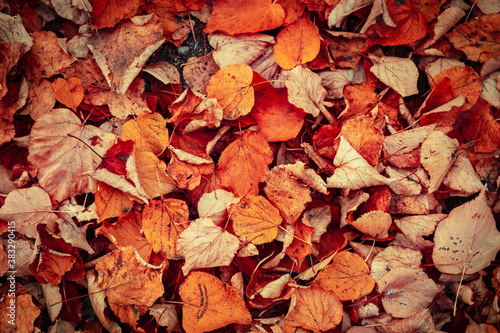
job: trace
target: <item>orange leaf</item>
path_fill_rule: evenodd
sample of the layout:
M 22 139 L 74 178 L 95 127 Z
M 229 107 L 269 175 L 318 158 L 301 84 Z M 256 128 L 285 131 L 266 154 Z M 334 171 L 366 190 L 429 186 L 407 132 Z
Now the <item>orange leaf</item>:
M 186 332 L 199 333 L 208 332 L 225 326 L 234 323 L 244 324 L 248 325 L 252 321 L 251 316 L 243 300 L 235 288 L 222 282 L 214 276 L 203 272 L 192 272 L 181 285 L 179 290 L 179 294 L 184 302 L 183 309 L 183 327 Z
M 307 19 L 301 17 L 281 31 L 276 38 L 276 43 L 274 46 L 274 57 L 278 65 L 284 69 L 293 69 L 295 66 L 303 64 L 313 60 L 318 54 L 320 50 L 320 39 L 318 27 Z
M 392 223 L 392 219 L 390 214 L 379 210 L 375 210 L 364 214 L 356 220 L 350 223 L 354 227 L 367 235 L 372 237 L 376 239 L 383 239 L 388 237 L 388 231 Z
M 432 77 L 432 81 L 430 82 L 431 88 L 433 88 L 438 85 L 443 80 L 449 78 L 453 91 L 453 98 L 463 95 L 466 100 L 461 110 L 466 110 L 471 108 L 475 104 L 478 99 L 482 89 L 482 80 L 472 67 L 456 65 L 439 73 L 439 74 Z
M 168 259 L 180 259 L 176 249 L 179 236 L 186 227 L 189 219 L 189 213 L 187 204 L 183 201 L 178 199 L 165 199 L 161 201 L 157 200 L 151 200 L 148 206 L 144 207 L 143 214 L 142 229 L 147 240 L 152 245 L 153 251 L 161 253 Z
M 40 315 L 41 311 L 33 302 L 32 297 L 30 293 L 20 295 L 17 295 L 13 297 L 6 297 L 7 294 L 3 295 L 2 300 L 0 303 L 0 325 L 4 330 L 6 332 L 35 332 L 34 320 Z M 15 305 L 14 319 L 10 315 L 12 310 L 7 307 L 12 307 L 13 301 Z M 13 330 L 8 330 L 11 326 Z M 16 323 L 12 326 L 12 322 Z
M 149 114 L 141 113 L 134 119 L 129 120 L 123 125 L 121 139 L 125 141 L 130 140 L 134 140 L 134 148 L 137 150 L 148 151 L 158 155 L 164 151 L 169 141 L 169 135 L 165 119 L 158 113 Z
M 52 84 L 54 91 L 54 97 L 61 103 L 72 109 L 76 109 L 83 99 L 84 95 L 83 89 L 80 81 L 77 77 L 73 77 L 68 80 L 61 78 L 57 78 Z
M 140 9 L 146 13 L 156 14 L 157 18 L 158 17 L 162 27 L 164 36 L 170 40 L 174 32 L 184 26 L 183 20 L 179 18 L 176 3 L 171 0 L 149 0 L 147 1 L 141 1 L 142 5 Z
M 498 41 L 500 38 L 500 14 L 490 14 L 482 16 L 458 26 L 446 36 L 451 43 L 458 49 L 464 52 L 471 61 L 478 61 L 482 63 L 486 62 L 488 59 L 496 57 L 500 55 L 500 48 Z
M 274 29 L 280 26 L 284 23 L 285 13 L 283 9 L 279 4 L 271 3 L 271 0 L 255 0 L 250 2 L 245 0 L 220 0 L 215 3 L 212 14 L 203 32 L 210 33 L 217 31 L 221 31 L 231 35 L 246 33 L 251 33 Z
M 240 237 L 246 237 L 247 241 L 257 245 L 267 243 L 273 241 L 276 237 L 278 233 L 278 228 L 282 221 L 282 219 L 277 208 L 276 208 L 265 198 L 261 196 L 246 195 L 239 203 L 234 206 L 231 212 L 231 218 L 233 222 L 234 233 Z
M 312 286 L 307 288 L 297 288 L 293 293 L 289 310 L 285 320 L 287 324 L 294 327 L 298 327 L 316 332 L 324 332 L 334 328 L 342 321 L 343 308 L 341 303 L 333 292 L 321 288 L 317 286 Z
M 182 269 L 185 276 L 193 269 L 223 266 L 228 266 L 231 262 L 235 254 L 239 247 L 240 243 L 238 238 L 219 227 L 214 224 L 210 218 L 199 218 L 191 223 L 181 234 L 178 242 L 177 251 L 179 255 L 185 258 L 185 263 Z
M 151 199 L 174 191 L 176 187 L 175 181 L 166 173 L 166 166 L 164 162 L 158 159 L 153 153 L 146 151 L 138 151 L 136 154 L 138 178 L 144 190 Z
M 375 128 L 373 117 L 366 115 L 348 119 L 342 126 L 340 135 L 344 137 L 359 154 L 371 165 L 376 165 L 379 161 L 380 153 L 384 140 L 384 135 L 379 129 Z
M 333 291 L 339 300 L 343 301 L 350 300 L 355 300 L 370 293 L 373 289 L 375 285 L 375 281 L 370 274 L 369 268 L 365 261 L 357 254 L 347 251 L 343 251 L 336 254 L 333 258 L 332 263 L 320 272 L 313 283 L 320 286 L 324 289 Z
M 286 223 L 293 224 L 300 216 L 305 208 L 305 205 L 312 200 L 309 187 L 306 187 L 288 172 L 280 167 L 275 167 L 272 171 L 267 173 L 265 177 L 265 182 L 266 182 L 264 190 L 268 198 L 280 211 Z
M 44 279 L 45 281 L 54 285 L 59 285 L 63 276 L 72 269 L 73 266 L 76 261 L 76 258 L 70 254 L 60 253 L 51 249 L 47 249 L 41 252 L 38 264 L 36 268 L 38 276 Z
M 63 69 L 70 66 L 76 59 L 68 55 L 61 47 L 58 42 L 57 37 L 53 31 L 37 31 L 32 34 L 33 44 L 29 52 L 33 54 L 35 59 L 39 62 L 39 70 L 43 78 L 49 78 L 59 73 Z
M 259 129 L 267 142 L 287 141 L 296 137 L 302 128 L 304 121 L 303 119 L 305 114 L 302 109 L 297 108 L 288 101 L 288 95 L 286 89 L 272 89 L 265 92 L 261 97 L 256 100 L 252 114 L 259 125 Z
M 122 322 L 126 323 L 135 328 L 140 315 L 144 315 L 159 297 L 163 295 L 164 289 L 162 282 L 162 274 L 160 268 L 149 265 L 143 260 L 132 246 L 129 246 L 112 251 L 109 256 L 102 259 L 96 264 L 96 269 L 99 273 L 98 280 L 99 287 L 104 290 L 109 304 L 114 313 L 119 317 Z
M 271 163 L 273 155 L 268 144 L 259 132 L 246 131 L 243 136 L 236 139 L 228 146 L 224 150 L 221 155 L 219 161 L 219 166 L 217 171 L 221 181 L 221 185 L 226 187 L 234 193 L 236 197 L 241 197 L 248 193 L 256 195 L 258 192 L 258 185 L 263 179 L 268 169 L 267 165 Z
M 109 239 L 115 246 L 120 247 L 131 245 L 135 248 L 141 257 L 147 262 L 149 261 L 152 250 L 151 244 L 149 244 L 142 230 L 142 218 L 140 213 L 136 211 L 131 211 L 120 216 L 117 222 L 113 224 L 104 221 L 102 227 L 98 229 L 98 234 L 103 235 Z
M 314 230 L 314 227 L 307 225 L 299 220 L 294 223 L 294 235 L 292 243 L 287 247 L 285 252 L 297 265 L 299 267 L 301 266 L 304 259 L 312 253 L 312 234 Z
M 480 98 L 477 102 L 471 109 L 467 111 L 468 121 L 464 123 L 464 128 L 462 132 L 466 140 L 471 141 L 475 140 L 476 144 L 472 149 L 476 153 L 492 153 L 499 149 L 500 149 L 500 124 L 493 115 L 491 106 L 484 99 Z
M 98 215 L 101 220 L 105 220 L 111 217 L 117 217 L 127 212 L 132 208 L 133 204 L 133 200 L 131 196 L 115 188 L 106 184 L 107 183 L 98 182 L 98 189 L 95 195 L 95 203 L 97 210 Z
M 92 11 L 91 20 L 93 29 L 109 28 L 113 27 L 122 20 L 135 16 L 141 2 L 140 0 L 134 0 L 125 2 L 117 0 L 103 0 L 99 1 L 92 1 Z
M 251 67 L 247 65 L 236 64 L 224 67 L 212 76 L 207 87 L 207 98 L 216 98 L 223 109 L 224 119 L 232 120 L 249 113 L 254 105 L 254 89 L 252 85 L 253 73 Z

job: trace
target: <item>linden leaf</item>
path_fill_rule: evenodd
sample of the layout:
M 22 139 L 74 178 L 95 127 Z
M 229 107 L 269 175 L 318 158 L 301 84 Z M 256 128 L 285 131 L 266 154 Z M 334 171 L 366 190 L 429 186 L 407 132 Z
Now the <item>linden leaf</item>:
M 0 303 L 0 313 L 1 317 L 0 322 L 1 327 L 7 332 L 34 332 L 36 329 L 34 323 L 35 319 L 40 316 L 41 310 L 33 302 L 32 296 L 29 292 L 21 295 L 15 294 L 14 298 L 8 297 L 4 297 Z M 10 319 L 9 315 L 11 311 L 8 307 L 12 306 L 12 304 L 15 304 L 15 324 L 14 328 Z M 7 329 L 13 327 L 12 331 Z
M 70 254 L 62 253 L 55 251 L 51 249 L 47 249 L 40 254 L 38 265 L 36 268 L 38 276 L 44 279 L 48 283 L 55 285 L 59 285 L 64 275 L 71 270 L 73 266 L 76 261 L 76 258 Z
M 297 288 L 292 295 L 290 307 L 285 320 L 288 325 L 318 332 L 324 332 L 334 328 L 342 321 L 343 308 L 341 303 L 333 292 L 316 286 L 312 286 L 307 288 Z
M 137 171 L 140 183 L 149 197 L 154 198 L 174 191 L 176 187 L 175 181 L 166 173 L 166 164 L 157 158 L 153 153 L 146 151 L 136 151 L 137 167 Z
M 375 281 L 370 274 L 369 268 L 364 259 L 357 254 L 346 251 L 342 251 L 334 256 L 331 264 L 325 267 L 318 275 L 313 283 L 320 286 L 324 289 L 333 291 L 339 300 L 344 301 L 357 299 L 370 293 L 373 289 L 375 285 Z
M 144 315 L 159 297 L 163 295 L 164 289 L 162 282 L 162 271 L 157 267 L 148 264 L 143 260 L 132 246 L 116 249 L 97 263 L 96 269 L 99 273 L 98 280 L 98 286 L 105 291 L 110 307 L 122 322 L 126 323 L 135 328 L 140 315 Z
M 290 70 L 297 66 L 313 60 L 318 54 L 320 50 L 320 41 L 319 30 L 317 26 L 307 19 L 301 17 L 287 27 L 280 31 L 276 38 L 276 43 L 274 46 L 274 57 L 277 63 L 281 68 Z
M 231 212 L 231 217 L 233 224 L 234 233 L 240 237 L 246 237 L 247 241 L 257 245 L 267 243 L 273 241 L 276 237 L 278 233 L 278 228 L 282 221 L 279 210 L 272 205 L 267 199 L 261 196 L 246 195 L 239 203 L 234 206 Z
M 121 139 L 125 141 L 130 140 L 134 141 L 134 147 L 136 150 L 149 151 L 157 155 L 164 151 L 169 142 L 169 136 L 165 119 L 158 113 L 150 114 L 142 113 L 136 118 L 128 121 L 123 125 Z
M 249 113 L 254 105 L 254 89 L 252 85 L 253 71 L 249 65 L 235 64 L 224 67 L 212 76 L 207 87 L 207 98 L 215 98 L 223 109 L 224 119 L 232 120 Z
M 392 179 L 385 178 L 376 171 L 349 143 L 342 135 L 340 141 L 339 148 L 335 156 L 334 163 L 339 168 L 336 168 L 333 175 L 327 179 L 327 186 L 350 189 L 359 189 L 365 187 L 388 184 L 391 183 Z
M 54 96 L 56 100 L 63 104 L 72 109 L 76 109 L 82 101 L 84 96 L 84 92 L 81 83 L 80 79 L 73 77 L 67 80 L 61 78 L 57 78 L 52 84 L 54 91 Z
M 448 40 L 458 49 L 464 52 L 471 61 L 478 61 L 482 63 L 486 62 L 488 59 L 496 57 L 500 55 L 500 47 L 497 42 L 500 38 L 500 14 L 490 14 L 478 17 L 478 19 L 469 21 L 463 24 L 456 26 L 454 30 L 447 35 Z
M 419 268 L 421 261 L 423 257 L 421 252 L 413 249 L 396 246 L 390 246 L 385 249 L 376 255 L 373 259 L 371 265 L 371 276 L 377 281 L 386 273 L 392 269 L 398 267 Z
M 374 63 L 370 70 L 375 76 L 388 86 L 392 88 L 402 96 L 407 97 L 418 93 L 417 82 L 419 74 L 416 65 L 409 59 L 384 56 L 380 58 L 370 55 L 370 58 Z
M 210 218 L 199 218 L 191 223 L 181 234 L 177 244 L 177 253 L 181 256 L 185 258 L 185 263 L 182 269 L 184 275 L 188 275 L 191 270 L 201 268 L 224 266 L 228 266 L 231 262 L 235 254 L 239 247 L 240 243 L 238 238 L 219 227 L 214 224 Z
M 310 190 L 307 186 L 305 186 L 294 177 L 294 175 L 278 165 L 265 175 L 265 186 L 264 190 L 268 198 L 280 211 L 286 223 L 293 224 L 300 216 L 304 210 L 307 203 L 312 201 Z
M 427 137 L 422 144 L 420 161 L 423 167 L 428 171 L 430 178 L 430 185 L 428 189 L 429 193 L 431 193 L 438 190 L 444 178 L 453 164 L 457 152 L 459 147 L 458 140 L 450 138 L 440 131 L 436 131 L 427 136 Z
M 429 305 L 440 289 L 433 280 L 431 280 L 421 269 L 402 267 L 397 267 L 392 269 L 381 278 L 378 282 L 378 292 L 383 294 L 382 298 L 382 302 L 384 309 L 395 317 L 400 318 L 407 318 L 420 311 Z
M 180 286 L 179 293 L 184 303 L 183 308 L 183 315 L 182 326 L 186 332 L 198 333 L 209 332 L 233 323 L 248 325 L 252 319 L 243 299 L 235 288 L 222 282 L 213 275 L 203 272 L 192 272 Z
M 55 109 L 41 117 L 34 124 L 30 134 L 28 159 L 38 170 L 38 177 L 40 185 L 57 201 L 62 201 L 68 197 L 87 192 L 96 192 L 96 181 L 89 176 L 97 167 L 108 148 L 114 143 L 115 136 L 90 125 L 83 125 L 78 117 L 68 109 Z
M 251 33 L 274 29 L 280 26 L 284 23 L 285 13 L 283 9 L 280 5 L 269 0 L 254 0 L 250 2 L 243 0 L 219 0 L 214 6 L 212 14 L 203 32 L 209 33 L 220 31 L 232 35 L 236 34 Z
M 495 257 L 500 249 L 500 233 L 497 229 L 495 219 L 487 203 L 487 199 L 484 190 L 478 197 L 452 210 L 448 216 L 439 222 L 434 237 L 435 244 L 432 256 L 437 269 L 444 273 L 455 274 L 472 274 L 488 266 Z
M 360 218 L 348 224 L 353 226 L 360 231 L 376 239 L 381 239 L 385 238 L 389 236 L 388 231 L 392 223 L 392 219 L 390 214 L 383 211 L 378 210 L 374 210 L 363 214 Z
M 7 196 L 3 205 L 0 209 L 0 219 L 3 220 L 16 222 L 16 231 L 30 238 L 36 238 L 36 224 L 43 223 L 53 225 L 57 219 L 57 215 L 52 212 L 52 204 L 49 195 L 41 188 L 35 186 L 24 189 L 17 189 L 10 192 Z
M 225 148 L 219 159 L 219 165 L 217 172 L 221 180 L 221 184 L 233 192 L 235 196 L 241 197 L 248 193 L 256 195 L 258 191 L 258 184 L 262 181 L 268 169 L 268 165 L 272 162 L 273 155 L 268 144 L 259 132 L 246 131 L 244 135 L 235 139 L 232 143 Z
M 143 213 L 142 229 L 146 238 L 152 245 L 153 251 L 163 254 L 167 259 L 181 259 L 176 249 L 179 236 L 186 227 L 189 219 L 189 213 L 187 204 L 181 200 L 170 198 L 172 199 L 165 199 L 161 201 L 157 200 L 150 201 L 149 205 L 144 208 Z
M 143 22 L 139 20 L 126 20 L 119 23 L 116 28 L 104 30 L 100 30 L 99 36 L 95 35 L 89 38 L 88 42 L 88 46 L 106 79 L 111 89 L 123 95 L 127 90 L 132 82 L 136 77 L 150 56 L 162 45 L 165 40 L 161 26 L 157 16 L 150 16 L 150 20 Z M 127 49 L 127 53 L 122 51 Z
M 141 257 L 148 263 L 152 252 L 152 246 L 147 240 L 142 229 L 142 217 L 140 213 L 136 211 L 131 211 L 121 215 L 116 223 L 112 224 L 104 221 L 102 227 L 98 229 L 98 234 L 105 236 L 117 247 L 125 247 L 131 245 L 135 248 Z

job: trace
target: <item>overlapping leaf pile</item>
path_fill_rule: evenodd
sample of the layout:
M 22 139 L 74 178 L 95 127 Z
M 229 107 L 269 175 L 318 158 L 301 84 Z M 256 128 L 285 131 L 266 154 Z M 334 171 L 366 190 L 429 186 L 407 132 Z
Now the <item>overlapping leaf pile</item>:
M 355 0 L 225 0 L 61 1 L 0 2 L 0 193 L 2 299 L 0 303 L 0 326 L 3 332 L 64 331 L 206 332 L 219 329 L 242 332 L 430 332 L 458 329 L 494 331 L 500 321 L 500 287 L 498 214 L 500 127 L 500 7 L 497 1 Z M 213 51 L 200 58 L 191 58 L 181 70 L 188 89 L 183 90 L 178 69 L 166 62 L 147 63 L 165 42 L 179 47 L 191 32 L 194 18 L 202 23 Z M 10 302 L 17 304 L 15 326 L 8 320 Z

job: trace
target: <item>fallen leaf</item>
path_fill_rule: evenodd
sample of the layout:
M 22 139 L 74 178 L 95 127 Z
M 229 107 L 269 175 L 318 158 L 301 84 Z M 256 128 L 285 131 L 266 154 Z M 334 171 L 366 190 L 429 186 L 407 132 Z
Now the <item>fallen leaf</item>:
M 0 323 L 5 332 L 31 332 L 35 331 L 34 321 L 39 317 L 41 310 L 34 304 L 30 293 L 26 293 L 21 295 L 16 295 L 7 297 L 7 292 L 0 303 L 0 312 L 1 316 Z M 11 320 L 12 316 L 8 316 L 13 312 L 7 307 L 12 306 L 13 303 L 15 307 L 15 319 Z M 15 324 L 15 329 L 12 325 L 13 321 Z M 8 328 L 14 328 L 11 330 Z
M 327 112 L 324 105 L 329 105 L 325 100 L 327 92 L 321 84 L 321 76 L 302 66 L 297 66 L 291 70 L 286 72 L 287 76 L 285 83 L 288 90 L 288 99 L 290 103 L 310 114 L 315 117 L 319 116 L 320 112 Z
M 273 3 L 269 0 L 257 0 L 250 3 L 244 0 L 222 0 L 215 5 L 211 16 L 203 32 L 209 33 L 219 31 L 232 35 L 247 33 L 252 33 L 274 29 L 280 26 L 284 23 L 285 13 L 282 7 L 278 3 Z
M 111 28 L 124 19 L 130 18 L 135 16 L 140 5 L 140 0 L 130 1 L 126 3 L 122 3 L 117 0 L 106 0 L 104 1 L 92 1 L 92 13 L 91 17 L 92 27 L 94 29 Z
M 180 286 L 179 294 L 184 303 L 183 308 L 183 316 L 182 325 L 185 331 L 189 332 L 198 333 L 209 332 L 233 323 L 237 323 L 245 325 L 250 324 L 252 318 L 243 300 L 235 288 L 222 282 L 214 276 L 204 272 L 192 272 Z
M 285 253 L 292 259 L 295 264 L 299 267 L 301 266 L 305 258 L 312 254 L 312 234 L 315 229 L 299 220 L 294 222 L 293 229 L 293 240 L 291 244 L 286 248 Z
M 142 217 L 140 213 L 135 211 L 131 211 L 121 215 L 116 223 L 112 224 L 104 221 L 102 226 L 98 230 L 98 234 L 102 235 L 108 238 L 113 244 L 119 248 L 129 246 L 133 246 L 144 261 L 148 262 L 152 253 L 152 246 L 147 240 L 142 229 Z
M 65 68 L 70 66 L 76 59 L 70 56 L 62 49 L 54 32 L 50 31 L 36 31 L 31 36 L 33 39 L 33 45 L 29 51 L 39 63 L 42 78 L 49 78 L 60 73 Z
M 80 80 L 76 76 L 67 80 L 61 78 L 57 78 L 52 84 L 54 91 L 54 97 L 61 103 L 72 109 L 76 109 L 83 99 L 84 95 Z
M 235 64 L 224 67 L 212 76 L 207 87 L 207 97 L 216 99 L 223 109 L 224 115 L 224 119 L 233 120 L 250 112 L 254 104 L 254 89 L 252 85 L 253 71 L 248 65 Z
M 247 195 L 241 199 L 240 202 L 234 205 L 231 211 L 231 217 L 233 224 L 234 233 L 240 237 L 245 237 L 247 241 L 257 245 L 271 242 L 275 239 L 278 233 L 278 228 L 282 221 L 282 219 L 277 208 L 276 208 L 265 198 L 261 196 Z
M 5 199 L 4 205 L 0 209 L 0 219 L 8 221 L 12 221 L 16 223 L 16 231 L 30 238 L 36 238 L 36 226 L 40 223 L 46 223 L 52 230 L 58 217 L 52 211 L 52 204 L 49 195 L 42 189 L 38 187 L 31 187 L 24 189 L 16 189 L 9 193 Z
M 373 259 L 370 267 L 371 269 L 371 275 L 377 283 L 381 277 L 395 267 L 419 268 L 423 257 L 421 252 L 416 250 L 395 246 L 389 246 L 376 255 Z
M 365 187 L 388 184 L 390 184 L 393 180 L 382 176 L 354 149 L 345 138 L 341 136 L 338 150 L 333 163 L 338 166 L 331 177 L 327 178 L 327 186 L 332 187 L 352 189 L 359 189 Z
M 140 257 L 135 249 L 131 246 L 115 249 L 108 257 L 102 259 L 97 263 L 96 268 L 98 275 L 97 281 L 98 285 L 105 292 L 110 307 L 121 321 L 133 327 L 137 327 L 139 316 L 144 315 L 159 297 L 163 295 L 164 289 L 162 282 L 162 274 L 160 268 L 148 264 Z
M 297 66 L 313 60 L 318 54 L 320 50 L 320 39 L 318 27 L 306 18 L 298 18 L 298 19 L 279 32 L 276 38 L 276 42 L 273 47 L 274 51 L 274 57 L 277 63 L 281 68 L 290 70 Z
M 493 215 L 487 204 L 485 192 L 483 190 L 477 198 L 462 205 L 452 210 L 448 216 L 439 222 L 434 237 L 435 246 L 433 252 L 433 261 L 437 269 L 444 273 L 455 274 L 472 274 L 490 265 L 490 263 L 495 257 L 500 248 L 500 233 L 497 229 Z
M 134 141 L 134 146 L 136 150 L 147 151 L 151 152 L 157 155 L 163 152 L 168 144 L 169 140 L 169 136 L 165 119 L 158 113 L 151 114 L 141 113 L 135 118 L 128 121 L 123 125 L 121 139 L 125 141 L 130 140 Z
M 379 58 L 371 55 L 370 58 L 375 64 L 369 69 L 375 76 L 388 86 L 396 91 L 403 97 L 407 97 L 418 93 L 417 83 L 418 79 L 418 70 L 414 63 L 409 59 L 383 56 Z
M 411 316 L 425 308 L 429 305 L 441 288 L 432 280 L 420 269 L 403 267 L 396 267 L 387 272 L 377 283 L 378 292 L 382 294 L 382 303 L 385 310 L 396 318 L 406 318 Z
M 191 224 L 181 233 L 177 243 L 177 253 L 186 260 L 182 269 L 185 276 L 193 269 L 223 266 L 228 266 L 231 262 L 240 245 L 239 239 L 216 225 L 208 218 L 200 218 L 190 223 Z
M 91 125 L 82 125 L 80 119 L 68 109 L 55 109 L 41 117 L 34 124 L 30 135 L 28 160 L 38 169 L 38 178 L 41 186 L 58 201 L 62 201 L 70 196 L 74 196 L 86 192 L 96 192 L 96 181 L 90 177 L 89 173 L 94 171 L 100 162 L 100 156 L 104 156 L 105 151 L 113 144 L 115 139 L 114 135 L 105 132 Z
M 490 59 L 500 55 L 500 48 L 496 43 L 500 36 L 498 31 L 500 28 L 500 14 L 487 14 L 476 19 L 456 26 L 454 30 L 446 35 L 449 41 L 458 49 L 464 52 L 471 61 L 478 61 L 483 63 Z
M 256 195 L 258 191 L 258 186 L 260 182 L 264 180 L 264 176 L 268 170 L 268 166 L 272 160 L 272 153 L 268 144 L 260 133 L 251 131 L 246 131 L 242 136 L 237 138 L 229 145 L 225 148 L 220 157 L 217 172 L 221 180 L 221 184 L 233 192 L 236 197 L 243 197 L 246 193 Z
M 296 288 L 291 297 L 291 303 L 285 321 L 289 326 L 302 328 L 316 332 L 326 331 L 335 328 L 342 320 L 343 307 L 341 302 L 339 301 L 334 293 L 316 286 L 312 286 L 307 288 Z
M 275 40 L 274 37 L 263 34 L 247 34 L 235 36 L 232 36 L 221 33 L 213 33 L 208 36 L 208 40 L 210 44 L 214 49 L 213 54 L 213 58 L 219 67 L 223 67 L 234 64 L 242 64 L 250 66 L 261 56 L 262 56 L 270 45 L 274 44 Z
M 443 214 L 431 214 L 427 215 L 420 215 L 406 216 L 399 219 L 394 220 L 395 225 L 406 235 L 412 235 L 427 236 L 433 233 L 439 221 L 440 221 L 447 215 Z
M 279 209 L 286 223 L 291 224 L 297 221 L 305 208 L 306 204 L 312 200 L 309 188 L 304 186 L 288 172 L 284 169 L 276 166 L 272 171 L 268 172 L 265 177 L 265 185 L 264 190 L 268 199 Z
M 422 144 L 420 161 L 423 167 L 428 171 L 430 178 L 430 185 L 428 189 L 429 193 L 431 193 L 438 190 L 444 178 L 455 160 L 459 145 L 457 140 L 450 138 L 440 131 L 436 131 L 427 136 L 427 137 Z
M 39 261 L 37 267 L 37 274 L 48 283 L 55 285 L 59 285 L 63 276 L 72 269 L 73 266 L 76 261 L 76 258 L 69 254 L 64 253 L 60 253 L 50 249 L 42 252 L 40 255 Z
M 388 231 L 392 223 L 392 218 L 390 214 L 379 210 L 374 210 L 364 214 L 359 218 L 354 221 L 349 223 L 351 225 L 363 233 L 376 239 L 383 239 L 389 237 Z
M 160 160 L 152 153 L 148 151 L 139 151 L 136 153 L 137 165 L 137 171 L 139 180 L 147 195 L 151 198 L 153 198 L 170 193 L 176 189 L 176 183 L 166 172 L 166 166 L 164 162 Z
M 189 217 L 188 206 L 183 200 L 170 198 L 172 199 L 155 200 L 151 200 L 148 206 L 145 207 L 142 214 L 142 231 L 147 240 L 152 246 L 152 250 L 163 255 L 168 259 L 175 260 L 181 258 L 177 250 L 177 246 L 180 234 L 186 229 Z
M 262 96 L 257 96 L 253 109 L 252 114 L 257 122 L 260 131 L 264 137 L 268 142 L 285 141 L 295 138 L 303 126 L 305 113 L 300 109 L 291 104 L 288 100 L 288 95 L 286 89 L 274 89 L 266 91 Z
M 111 89 L 123 95 L 127 90 L 132 82 L 145 64 L 147 60 L 161 45 L 165 40 L 159 20 L 156 16 L 152 17 L 148 20 L 140 23 L 139 19 L 121 21 L 115 28 L 108 30 L 102 30 L 99 34 L 89 38 L 88 45 L 107 82 Z M 127 50 L 126 55 L 121 51 L 125 49 Z M 121 36 L 128 36 L 127 38 L 119 37 Z
M 332 263 L 324 268 L 318 275 L 314 281 L 314 284 L 322 287 L 323 289 L 333 291 L 338 299 L 342 301 L 351 300 L 355 300 L 370 293 L 373 289 L 375 285 L 375 281 L 370 274 L 369 268 L 365 261 L 357 254 L 347 251 L 343 251 L 336 254 L 333 258 Z

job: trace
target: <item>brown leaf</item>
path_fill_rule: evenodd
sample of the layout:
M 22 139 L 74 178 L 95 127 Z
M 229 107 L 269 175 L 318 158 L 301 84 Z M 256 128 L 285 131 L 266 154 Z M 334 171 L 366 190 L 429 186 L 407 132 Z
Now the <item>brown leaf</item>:
M 144 315 L 158 298 L 164 293 L 164 288 L 162 282 L 162 274 L 159 269 L 146 263 L 132 246 L 128 246 L 113 251 L 109 256 L 100 260 L 96 265 L 96 269 L 99 273 L 98 280 L 98 287 L 104 290 L 111 308 L 121 321 L 128 324 L 133 327 L 137 327 L 137 321 L 140 315 Z

